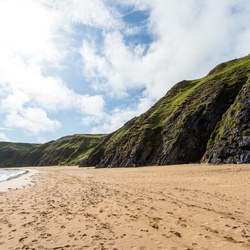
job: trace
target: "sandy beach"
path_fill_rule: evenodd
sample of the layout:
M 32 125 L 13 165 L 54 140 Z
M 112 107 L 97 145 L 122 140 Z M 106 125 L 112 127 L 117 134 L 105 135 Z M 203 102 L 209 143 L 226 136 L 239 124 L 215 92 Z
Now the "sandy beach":
M 34 184 L 20 189 L 12 189 L 6 192 L 0 192 L 0 249 L 110 249 L 114 250 L 131 249 L 168 249 L 172 250 L 183 249 L 216 249 L 221 250 L 250 249 L 250 165 L 229 165 L 215 166 L 195 165 L 188 165 L 134 168 L 122 169 L 103 169 L 68 167 L 41 167 L 31 168 L 39 171 L 39 174 L 34 175 Z

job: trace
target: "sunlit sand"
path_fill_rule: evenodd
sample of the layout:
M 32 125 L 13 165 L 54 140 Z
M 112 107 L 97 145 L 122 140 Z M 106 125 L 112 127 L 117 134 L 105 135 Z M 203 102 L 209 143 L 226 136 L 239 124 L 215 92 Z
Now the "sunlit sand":
M 151 167 L 119 169 L 103 169 L 68 167 L 45 167 L 31 168 L 40 171 L 33 177 L 37 181 L 31 186 L 0 193 L 0 249 L 125 249 L 238 249 L 250 249 L 250 165 L 224 165 L 220 166 L 200 165 L 180 165 L 176 166 Z

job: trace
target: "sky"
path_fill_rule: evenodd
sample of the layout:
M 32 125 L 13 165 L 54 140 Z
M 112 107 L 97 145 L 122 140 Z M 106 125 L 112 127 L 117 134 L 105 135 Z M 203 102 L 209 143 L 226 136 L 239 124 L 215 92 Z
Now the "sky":
M 248 55 L 250 51 L 250 0 L 94 0 L 0 0 L 0 141 L 42 143 L 72 134 L 100 134 L 113 132 L 133 117 L 138 116 L 147 110 L 175 84 L 182 80 L 197 79 L 204 76 L 218 63 Z

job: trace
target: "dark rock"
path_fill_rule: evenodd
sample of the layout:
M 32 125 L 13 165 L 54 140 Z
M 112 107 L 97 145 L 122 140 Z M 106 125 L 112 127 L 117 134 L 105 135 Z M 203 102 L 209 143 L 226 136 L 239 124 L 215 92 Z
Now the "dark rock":
M 232 106 L 227 110 L 219 124 L 216 128 L 212 138 L 210 139 L 213 141 L 212 145 L 209 145 L 203 158 L 203 161 L 214 164 L 231 163 L 241 164 L 242 163 L 250 163 L 250 101 L 250 81 L 248 81 L 243 87 L 234 102 Z

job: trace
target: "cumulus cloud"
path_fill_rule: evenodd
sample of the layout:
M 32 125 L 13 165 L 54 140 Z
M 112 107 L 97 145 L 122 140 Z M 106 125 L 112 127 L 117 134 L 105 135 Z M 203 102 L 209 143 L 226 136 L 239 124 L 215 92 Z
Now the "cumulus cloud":
M 16 113 L 27 107 L 37 107 L 40 109 L 44 110 L 44 112 L 51 111 L 56 112 L 63 110 L 74 109 L 81 113 L 89 115 L 90 114 L 99 116 L 103 109 L 104 102 L 101 96 L 97 96 L 81 95 L 68 88 L 59 78 L 44 76 L 41 71 L 41 68 L 36 65 L 31 65 L 27 66 L 21 59 L 9 56 L 7 61 L 0 61 L 0 71 L 4 73 L 0 77 L 0 83 L 2 94 L 3 92 L 0 102 L 1 113 L 7 113 L 7 124 L 11 127 L 24 128 L 24 119 L 28 119 L 27 123 L 31 125 L 29 116 L 21 116 Z M 48 117 L 44 115 L 37 121 L 31 119 L 33 124 L 37 123 L 37 128 L 39 128 L 41 123 L 41 119 L 44 118 L 44 124 L 48 124 L 47 131 L 51 131 L 51 127 L 49 124 L 54 124 L 53 120 L 49 123 L 48 122 Z M 30 126 L 26 126 L 26 128 L 33 132 L 37 133 L 37 130 Z M 46 126 L 43 126 L 42 129 L 38 129 L 38 131 L 46 131 Z M 14 118 L 17 118 L 18 122 L 14 122 Z
M 135 109 L 133 106 L 123 107 L 117 107 L 115 108 L 111 111 L 105 114 L 105 116 L 100 119 L 96 119 L 96 117 L 92 117 L 90 116 L 83 119 L 83 124 L 95 124 L 95 126 L 92 126 L 90 132 L 95 134 L 98 133 L 109 133 L 113 132 L 124 125 L 124 123 L 131 119 L 131 118 L 135 117 L 144 112 L 148 109 L 150 104 L 147 98 L 140 98 L 138 106 L 137 104 Z
M 60 57 L 60 53 L 53 42 L 53 37 L 52 35 L 56 28 L 57 21 L 56 15 L 45 9 L 42 5 L 35 1 L 29 0 L 2 0 L 0 3 L 0 27 L 1 37 L 0 46 L 8 52 L 11 51 L 15 55 L 19 55 L 27 60 L 31 59 L 34 61 L 41 61 L 45 60 L 49 61 L 57 59 Z
M 42 108 L 46 106 L 46 109 L 53 108 L 54 103 L 51 102 L 51 93 L 49 92 L 54 86 L 58 85 L 57 79 L 47 78 L 41 73 L 44 62 L 56 63 L 61 60 L 62 55 L 53 42 L 53 32 L 56 26 L 56 17 L 38 3 L 30 0 L 10 1 L 4 0 L 0 2 L 0 31 L 1 35 L 0 46 L 0 97 L 0 112 L 6 115 L 4 121 L 6 125 L 12 128 L 20 128 L 37 134 L 42 131 L 52 131 L 59 127 L 60 123 L 49 119 L 45 111 L 41 110 L 38 106 Z M 31 107 L 37 106 L 37 109 Z
M 47 116 L 46 112 L 40 109 L 36 108 L 25 108 L 27 109 L 23 109 L 18 112 L 12 112 L 7 115 L 7 118 L 5 122 L 5 125 L 13 128 L 21 128 L 26 131 L 34 134 L 37 135 L 42 132 L 48 131 L 52 132 L 61 127 L 61 125 L 58 121 L 54 120 L 50 120 Z
M 94 86 L 95 88 L 113 92 L 115 96 L 119 96 L 123 97 L 130 89 L 146 88 L 145 94 L 147 98 L 158 99 L 165 92 L 176 82 L 185 78 L 199 77 L 206 73 L 209 67 L 213 66 L 223 58 L 232 58 L 232 56 L 237 55 L 238 48 L 243 48 L 242 56 L 248 52 L 246 46 L 249 40 L 247 34 L 249 34 L 249 16 L 247 11 L 239 6 L 250 5 L 243 1 L 220 1 L 219 3 L 213 0 L 202 2 L 195 0 L 184 1 L 185 3 L 178 1 L 162 1 L 158 0 L 153 2 L 146 1 L 151 11 L 149 26 L 148 28 L 157 39 L 152 43 L 145 54 L 145 48 L 140 44 L 136 47 L 132 47 L 126 44 L 125 35 L 120 31 L 105 33 L 103 44 L 94 44 L 84 40 L 81 50 L 84 64 L 84 72 L 94 78 L 99 78 L 97 82 Z M 239 13 L 232 13 L 237 6 Z M 135 5 L 139 5 L 139 1 L 135 1 Z
M 95 121 L 97 125 L 92 127 L 91 132 L 92 133 L 96 134 L 97 133 L 109 133 L 113 132 L 124 125 L 125 122 L 129 120 L 129 119 L 138 115 L 138 110 L 135 110 L 131 108 L 123 109 L 119 108 L 115 108 L 112 112 L 108 113 L 102 121 L 102 122 L 98 124 L 98 121 Z
M 147 77 L 147 73 L 143 74 L 140 70 L 143 68 L 143 64 L 141 56 L 143 49 L 139 51 L 139 46 L 132 49 L 126 46 L 121 33 L 117 31 L 110 33 L 106 34 L 103 46 L 97 51 L 95 47 L 93 48 L 92 44 L 85 40 L 80 51 L 84 61 L 84 73 L 95 80 L 95 83 L 93 85 L 96 90 L 102 90 L 116 97 L 123 97 L 127 95 L 127 91 L 131 89 L 140 88 L 144 87 L 146 82 Z

